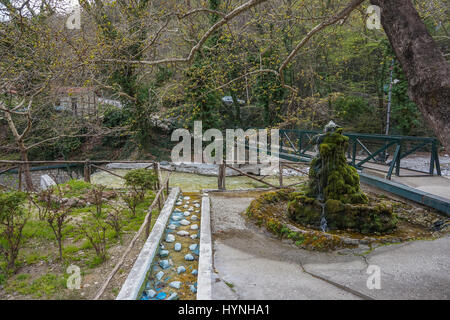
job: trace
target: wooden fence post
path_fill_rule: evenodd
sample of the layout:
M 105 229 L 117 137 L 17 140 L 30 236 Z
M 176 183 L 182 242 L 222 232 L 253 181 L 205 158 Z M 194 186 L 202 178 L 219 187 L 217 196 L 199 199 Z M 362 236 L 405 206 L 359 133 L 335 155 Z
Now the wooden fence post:
M 84 181 L 90 183 L 91 181 L 91 167 L 89 159 L 86 159 L 84 166 Z
M 159 165 L 156 161 L 154 164 L 153 162 L 153 169 L 157 179 L 157 190 L 161 189 L 162 188 L 161 183 L 162 183 L 160 179 Z M 164 201 L 164 193 L 163 193 L 162 192 L 161 197 L 158 198 L 158 207 L 160 211 L 162 208 L 162 204 L 161 200 Z
M 226 168 L 224 163 L 223 163 L 219 165 L 218 180 L 218 189 L 220 190 L 224 190 L 226 189 L 225 184 Z

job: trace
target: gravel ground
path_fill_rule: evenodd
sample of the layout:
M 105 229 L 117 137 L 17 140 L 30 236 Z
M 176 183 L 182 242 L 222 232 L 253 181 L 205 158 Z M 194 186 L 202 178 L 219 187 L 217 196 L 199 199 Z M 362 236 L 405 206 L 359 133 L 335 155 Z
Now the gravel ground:
M 423 171 L 428 171 L 430 164 L 430 155 L 418 155 L 416 156 L 408 157 L 401 160 L 402 167 Z M 450 156 L 447 154 L 439 157 L 441 169 L 442 176 L 450 177 Z

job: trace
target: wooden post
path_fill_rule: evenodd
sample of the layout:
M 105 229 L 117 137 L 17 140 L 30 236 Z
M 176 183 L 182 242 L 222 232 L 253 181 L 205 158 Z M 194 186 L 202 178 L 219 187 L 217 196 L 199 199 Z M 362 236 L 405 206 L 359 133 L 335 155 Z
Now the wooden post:
M 91 176 L 90 178 L 91 172 L 91 167 L 89 159 L 86 159 L 84 166 L 84 181 L 90 183 L 91 181 Z
M 18 190 L 21 191 L 22 189 L 22 165 L 19 165 L 18 168 Z
M 283 164 L 280 160 L 279 162 L 279 180 L 280 188 L 283 188 Z
M 162 186 L 161 185 L 160 175 L 159 170 L 159 165 L 156 161 L 153 165 L 154 172 L 157 178 L 157 190 L 160 190 Z M 163 191 L 161 195 L 158 199 L 158 207 L 161 212 L 162 206 L 162 199 L 164 202 L 164 195 Z
M 225 178 L 226 168 L 224 163 L 223 163 L 219 165 L 218 180 L 218 189 L 221 190 L 225 190 Z

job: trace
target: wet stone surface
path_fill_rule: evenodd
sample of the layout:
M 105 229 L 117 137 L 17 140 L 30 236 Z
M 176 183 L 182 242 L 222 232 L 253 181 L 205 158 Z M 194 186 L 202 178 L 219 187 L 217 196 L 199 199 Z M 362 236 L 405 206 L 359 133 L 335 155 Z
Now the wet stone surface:
M 159 251 L 155 256 L 145 287 L 140 297 L 141 300 L 195 300 L 197 289 L 197 276 L 199 248 L 199 230 L 201 211 L 192 216 L 188 210 L 193 204 L 198 209 L 201 202 L 201 195 L 193 193 L 190 194 L 180 194 L 161 240 Z

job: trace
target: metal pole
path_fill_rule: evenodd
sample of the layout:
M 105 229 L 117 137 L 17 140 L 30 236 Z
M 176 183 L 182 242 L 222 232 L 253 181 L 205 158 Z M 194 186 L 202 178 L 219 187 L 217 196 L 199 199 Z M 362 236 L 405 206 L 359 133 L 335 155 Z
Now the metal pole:
M 395 59 L 393 59 L 391 63 L 390 80 L 389 90 L 388 97 L 387 115 L 386 130 L 385 134 L 388 135 L 389 135 L 390 125 L 391 105 L 392 96 L 393 78 L 393 74 Z

